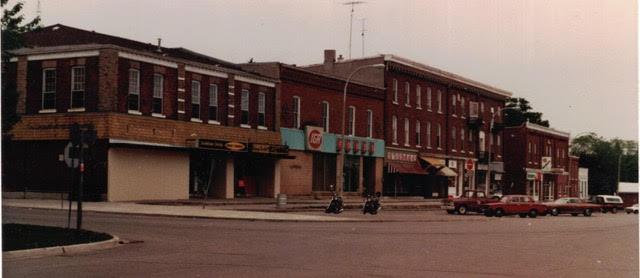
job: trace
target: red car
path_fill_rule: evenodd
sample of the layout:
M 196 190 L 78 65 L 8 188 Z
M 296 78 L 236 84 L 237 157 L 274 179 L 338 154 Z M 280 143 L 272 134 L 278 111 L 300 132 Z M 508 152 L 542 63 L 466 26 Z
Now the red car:
M 451 197 L 446 200 L 441 208 L 445 210 L 450 214 L 457 213 L 463 215 L 470 211 L 475 212 L 482 213 L 482 205 L 488 203 L 499 201 L 485 196 L 484 192 L 480 191 L 470 190 L 466 190 L 460 197 L 454 198 Z
M 536 202 L 530 196 L 524 195 L 506 195 L 501 198 L 499 202 L 494 203 L 490 203 L 483 205 L 484 211 L 486 216 L 494 216 L 499 217 L 516 214 L 523 218 L 527 216 L 534 218 L 540 215 L 545 215 L 548 209 L 546 205 Z
M 577 216 L 578 214 L 582 214 L 585 216 L 591 216 L 592 212 L 600 210 L 602 206 L 590 203 L 589 203 L 578 198 L 570 198 L 561 198 L 549 203 L 544 203 L 548 207 L 548 211 L 551 215 L 556 216 L 563 213 L 570 214 L 573 216 Z

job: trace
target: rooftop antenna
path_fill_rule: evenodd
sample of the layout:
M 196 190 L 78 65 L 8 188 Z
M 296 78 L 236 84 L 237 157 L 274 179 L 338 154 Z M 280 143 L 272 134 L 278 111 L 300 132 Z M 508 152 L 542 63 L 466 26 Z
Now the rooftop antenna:
M 366 29 L 365 28 L 365 24 L 366 18 L 361 18 L 363 19 L 360 19 L 362 23 L 361 35 L 362 43 L 362 57 L 366 56 L 365 55 L 365 33 Z
M 354 6 L 359 4 L 363 4 L 366 2 L 362 1 L 352 1 L 344 3 L 344 5 L 351 5 L 350 19 L 350 23 L 349 42 L 349 48 L 348 54 L 349 54 L 348 58 L 351 59 L 351 55 L 352 37 L 352 30 L 353 20 Z
M 41 4 L 40 0 L 38 0 L 37 3 L 37 9 L 36 11 L 37 17 L 41 17 Z

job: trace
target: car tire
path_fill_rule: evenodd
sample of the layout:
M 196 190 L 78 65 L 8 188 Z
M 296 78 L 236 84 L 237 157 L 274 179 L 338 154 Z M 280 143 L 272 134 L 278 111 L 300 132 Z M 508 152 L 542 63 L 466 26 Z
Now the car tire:
M 493 211 L 492 213 L 491 209 L 486 209 L 485 211 L 484 209 L 484 214 L 486 217 L 490 217 L 494 216 Z
M 584 210 L 583 215 L 587 217 L 591 216 L 592 214 L 592 213 L 591 209 L 588 209 L 588 208 Z
M 578 216 L 578 213 L 571 213 L 571 216 Z
M 634 214 L 638 214 L 639 212 L 640 211 L 636 210 L 635 209 Z
M 529 211 L 528 216 L 531 218 L 536 218 L 538 214 L 537 210 L 533 209 Z
M 461 205 L 456 208 L 456 212 L 460 215 L 463 215 L 467 214 L 467 207 L 465 205 Z
M 617 214 L 617 207 L 616 209 L 615 207 L 611 209 L 611 213 L 615 214 L 616 212 Z
M 554 216 L 558 216 L 559 214 L 559 212 L 557 208 L 553 208 L 551 211 L 551 215 Z
M 632 212 L 630 211 L 626 211 L 627 214 L 630 214 Z
M 524 218 L 528 217 L 527 216 L 527 214 L 525 213 L 521 213 L 520 212 L 519 217 Z
M 504 210 L 501 208 L 497 208 L 495 211 L 494 215 L 497 217 L 501 217 L 504 216 Z

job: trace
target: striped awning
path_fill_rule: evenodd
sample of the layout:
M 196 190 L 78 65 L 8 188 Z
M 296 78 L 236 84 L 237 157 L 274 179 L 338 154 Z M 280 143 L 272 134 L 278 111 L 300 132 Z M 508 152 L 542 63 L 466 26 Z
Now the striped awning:
M 420 166 L 417 162 L 411 163 L 389 162 L 387 164 L 387 173 L 392 173 L 411 174 L 426 175 L 428 174 L 426 170 Z

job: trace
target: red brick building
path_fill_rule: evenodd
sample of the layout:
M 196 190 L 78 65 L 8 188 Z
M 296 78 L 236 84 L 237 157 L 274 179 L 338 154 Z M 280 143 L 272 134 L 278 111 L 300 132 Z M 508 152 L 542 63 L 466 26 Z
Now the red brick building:
M 484 188 L 490 149 L 491 147 L 491 168 L 494 173 L 491 178 L 491 184 L 495 187 L 499 186 L 503 170 L 502 159 L 502 137 L 500 129 L 495 127 L 490 137 L 489 126 L 493 115 L 497 127 L 502 123 L 501 109 L 511 93 L 423 64 L 393 55 L 381 55 L 365 58 L 348 60 L 336 59 L 334 50 L 325 50 L 324 63 L 307 66 L 308 70 L 346 77 L 360 67 L 368 65 L 384 64 L 385 68 L 365 68 L 354 75 L 352 79 L 378 87 L 385 87 L 385 97 L 383 119 L 383 129 L 386 148 L 384 186 L 384 195 L 409 195 L 429 197 L 442 197 L 448 194 L 460 194 L 464 188 L 474 188 L 481 183 Z M 469 165 L 469 169 L 465 169 L 465 165 Z
M 509 194 L 526 194 L 540 200 L 552 200 L 565 196 L 579 196 L 577 159 L 569 156 L 569 133 L 564 132 L 530 123 L 526 123 L 521 126 L 504 128 L 504 138 L 509 143 L 505 145 L 504 151 L 506 176 L 504 180 L 505 192 Z
M 169 48 L 60 25 L 54 25 L 23 35 L 28 47 L 14 51 L 15 56 L 3 74 L 16 88 L 19 95 L 17 111 L 23 118 L 12 130 L 13 139 L 3 159 L 3 166 L 3 191 L 70 192 L 73 181 L 71 172 L 62 160 L 62 156 L 69 139 L 69 127 L 74 122 L 95 127 L 98 137 L 86 169 L 87 191 L 90 198 L 112 200 L 161 199 L 184 199 L 210 185 L 210 195 L 222 198 L 232 198 L 236 195 L 251 196 L 273 196 L 280 191 L 280 158 L 287 155 L 286 146 L 282 146 L 279 132 L 278 99 L 275 80 L 244 71 L 237 65 L 181 48 Z
M 373 192 L 382 190 L 382 184 L 384 149 L 383 120 L 385 94 L 384 89 L 363 84 L 359 82 L 350 82 L 345 105 L 345 161 L 343 171 L 339 170 L 341 145 L 343 93 L 346 80 L 281 63 L 271 62 L 269 63 L 251 63 L 241 65 L 245 69 L 279 80 L 277 87 L 281 108 L 280 119 L 283 144 L 287 145 L 295 159 L 283 161 L 281 166 L 282 170 L 281 191 L 289 195 L 303 195 L 328 193 L 332 184 L 338 186 L 337 177 L 344 173 L 344 186 L 337 189 L 347 194 L 358 194 L 364 191 Z M 319 143 L 314 147 L 311 141 Z

